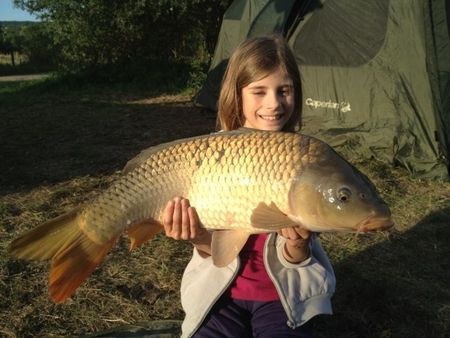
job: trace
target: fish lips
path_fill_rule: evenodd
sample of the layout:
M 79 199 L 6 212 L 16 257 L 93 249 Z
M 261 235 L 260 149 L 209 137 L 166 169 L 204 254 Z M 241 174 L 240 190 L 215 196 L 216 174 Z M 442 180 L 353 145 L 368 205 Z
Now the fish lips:
M 391 217 L 389 216 L 386 217 L 372 216 L 360 222 L 356 227 L 356 229 L 359 234 L 361 232 L 368 233 L 366 232 L 384 231 L 388 230 L 394 226 L 394 223 Z

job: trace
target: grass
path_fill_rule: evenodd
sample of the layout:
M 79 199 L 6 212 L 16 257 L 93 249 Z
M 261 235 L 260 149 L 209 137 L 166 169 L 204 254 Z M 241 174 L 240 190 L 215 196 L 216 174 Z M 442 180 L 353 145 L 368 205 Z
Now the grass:
M 11 55 L 9 54 L 1 54 L 0 52 L 0 65 L 12 65 Z M 15 64 L 18 65 L 25 63 L 28 61 L 26 57 L 26 56 L 23 55 L 16 52 L 14 52 L 14 56 Z
M 46 73 L 50 72 L 54 70 L 52 66 L 46 65 L 39 65 L 31 63 L 25 55 L 15 52 L 14 55 L 15 65 L 12 64 L 11 56 L 8 54 L 0 54 L 0 76 L 10 76 L 24 74 L 29 74 Z
M 19 234 L 90 199 L 99 193 L 120 175 L 120 170 L 126 162 L 143 148 L 170 140 L 207 133 L 214 129 L 215 115 L 192 105 L 190 92 L 184 88 L 171 88 L 159 82 L 166 91 L 147 86 L 92 85 L 53 79 L 22 83 L 0 83 L 0 113 L 3 121 L 0 125 L 0 188 L 0 337 L 70 337 L 90 334 L 122 325 L 162 319 L 183 319 L 179 298 L 179 285 L 182 272 L 191 255 L 190 245 L 173 241 L 161 236 L 133 252 L 128 251 L 126 238 L 122 238 L 101 267 L 82 285 L 68 302 L 62 305 L 54 305 L 47 296 L 48 262 L 28 262 L 15 259 L 7 254 L 7 245 Z M 332 261 L 337 277 L 337 290 L 333 300 L 335 315 L 317 317 L 313 321 L 317 337 L 449 337 L 450 326 L 450 183 L 416 180 L 403 170 L 373 160 L 354 163 L 373 180 L 392 209 L 397 228 L 392 234 L 348 235 L 322 235 L 322 242 Z

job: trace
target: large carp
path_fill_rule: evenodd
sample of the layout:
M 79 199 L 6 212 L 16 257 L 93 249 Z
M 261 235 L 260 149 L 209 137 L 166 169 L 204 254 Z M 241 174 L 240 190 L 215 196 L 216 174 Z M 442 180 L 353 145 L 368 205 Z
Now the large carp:
M 235 258 L 251 234 L 276 231 L 284 227 L 300 225 L 311 231 L 370 231 L 389 228 L 393 224 L 388 206 L 383 202 L 370 180 L 341 157 L 327 144 L 312 137 L 293 133 L 240 130 L 231 132 L 224 132 L 180 140 L 147 149 L 129 162 L 124 170 L 125 175 L 89 204 L 47 222 L 24 234 L 12 242 L 9 250 L 17 257 L 27 259 L 51 259 L 49 290 L 51 298 L 57 303 L 64 302 L 104 259 L 122 233 L 126 232 L 131 239 L 131 249 L 150 239 L 162 229 L 162 215 L 167 202 L 176 196 L 187 197 L 196 209 L 204 227 L 214 231 L 212 237 L 212 255 L 214 263 L 219 266 L 226 265 Z

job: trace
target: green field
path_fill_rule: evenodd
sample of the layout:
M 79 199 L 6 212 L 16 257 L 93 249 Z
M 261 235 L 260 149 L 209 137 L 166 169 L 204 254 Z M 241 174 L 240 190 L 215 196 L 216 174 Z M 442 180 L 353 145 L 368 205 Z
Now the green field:
M 7 254 L 7 246 L 17 235 L 92 198 L 103 190 L 116 178 L 127 161 L 144 148 L 167 141 L 207 133 L 215 129 L 215 115 L 191 104 L 191 92 L 179 89 L 160 91 L 134 85 L 77 85 L 54 79 L 32 82 L 0 82 L 0 157 L 0 337 L 70 337 L 90 334 L 125 324 L 162 319 L 183 319 L 183 314 L 179 300 L 179 285 L 182 272 L 191 255 L 191 245 L 174 241 L 160 236 L 130 254 L 127 239 L 123 237 L 104 263 L 77 291 L 69 301 L 61 305 L 52 304 L 47 295 L 48 262 L 27 262 L 15 259 Z M 425 181 L 412 178 L 406 171 L 375 160 L 360 160 L 352 162 L 372 179 L 393 211 L 396 228 L 391 234 L 345 235 L 322 235 L 322 242 L 333 263 L 337 277 L 337 290 L 333 301 L 335 315 L 314 318 L 316 337 L 450 337 L 450 183 Z

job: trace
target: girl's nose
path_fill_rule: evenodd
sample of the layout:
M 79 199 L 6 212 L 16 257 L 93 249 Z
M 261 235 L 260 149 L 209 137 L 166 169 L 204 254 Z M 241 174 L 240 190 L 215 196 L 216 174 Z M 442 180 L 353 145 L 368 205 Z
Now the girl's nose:
M 265 103 L 267 108 L 270 108 L 274 109 L 279 107 L 281 103 L 281 99 L 277 92 L 271 91 L 269 91 L 266 96 L 266 98 Z

